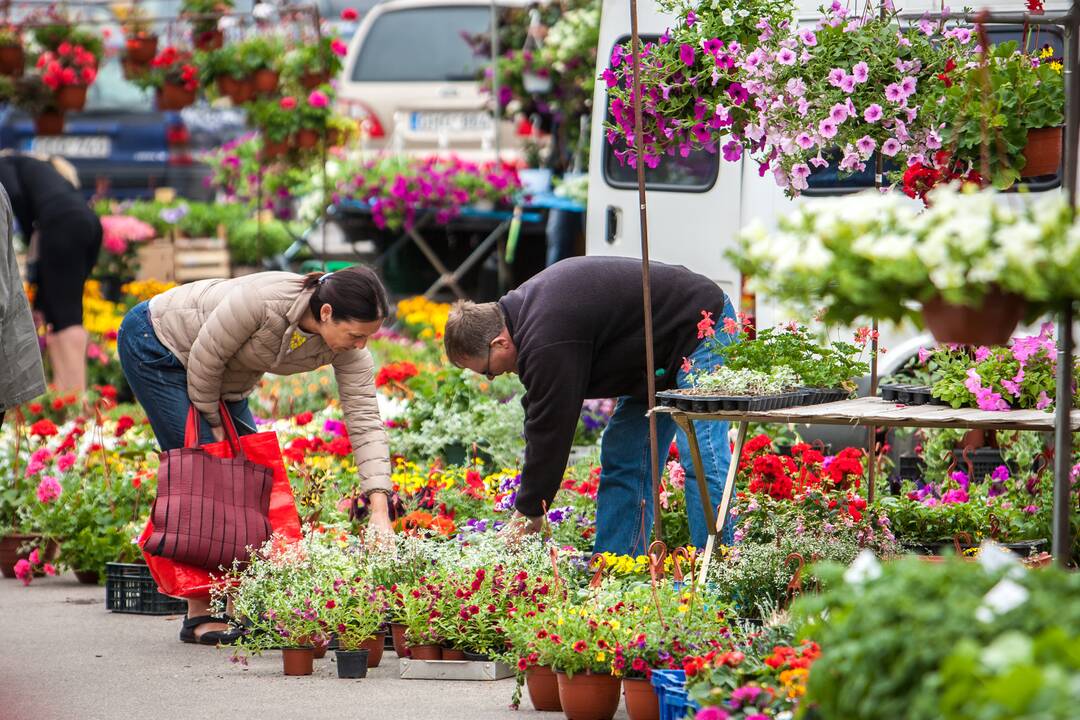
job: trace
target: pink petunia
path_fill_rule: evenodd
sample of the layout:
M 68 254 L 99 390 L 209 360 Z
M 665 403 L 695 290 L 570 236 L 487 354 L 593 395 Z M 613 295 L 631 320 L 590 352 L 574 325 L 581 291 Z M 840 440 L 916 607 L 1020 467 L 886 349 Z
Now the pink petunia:
M 818 129 L 821 136 L 827 139 L 833 138 L 837 133 L 837 126 L 835 122 L 828 118 L 820 120 Z
M 868 156 L 872 153 L 876 146 L 876 141 L 868 135 L 865 135 L 856 142 L 856 146 L 861 153 L 865 156 Z
M 336 38 L 331 42 L 331 49 L 334 54 L 338 56 L 343 57 L 348 53 L 348 45 L 341 40 Z
M 881 119 L 883 115 L 882 107 L 875 103 L 867 107 L 863 114 L 864 120 L 869 123 L 875 123 Z
M 680 44 L 679 55 L 680 59 L 688 68 L 694 64 L 696 54 L 693 46 L 686 43 Z
M 852 69 L 851 75 L 857 83 L 862 84 L 868 80 L 869 72 L 869 67 L 867 63 L 863 61 L 859 61 Z
M 796 54 L 791 50 L 787 48 L 782 48 L 777 54 L 776 59 L 779 64 L 789 66 L 794 65 L 797 59 Z
M 906 97 L 899 83 L 890 83 L 885 90 L 886 99 L 893 103 L 901 103 Z
M 786 84 L 785 89 L 788 94 L 794 97 L 802 97 L 806 91 L 806 86 L 804 82 L 801 78 L 790 78 Z
M 799 36 L 804 45 L 808 47 L 812 47 L 817 45 L 817 40 L 816 35 L 811 29 L 806 29 L 800 32 Z
M 19 559 L 14 566 L 14 571 L 17 578 L 22 581 L 24 585 L 28 585 L 32 582 L 33 572 L 31 564 L 25 559 Z
M 1045 391 L 1040 391 L 1037 402 L 1036 407 L 1037 410 L 1043 410 L 1047 408 L 1054 402 L 1050 399 Z
M 847 74 L 842 68 L 833 68 L 828 75 L 828 80 L 829 84 L 835 87 L 840 88 L 843 80 Z
M 804 132 L 796 136 L 795 141 L 800 148 L 804 150 L 810 149 L 815 144 L 813 138 L 808 133 Z
M 933 354 L 934 350 L 920 347 L 918 354 L 918 359 L 919 363 L 925 365 Z
M 848 75 L 843 78 L 841 82 L 840 87 L 844 92 L 848 93 L 852 93 L 856 86 L 856 80 L 852 75 Z
M 837 103 L 830 109 L 829 119 L 838 124 L 843 123 L 849 116 L 848 110 L 845 104 Z
M 901 149 L 901 144 L 895 138 L 890 138 L 884 142 L 881 148 L 881 152 L 885 155 L 891 157 L 895 156 Z

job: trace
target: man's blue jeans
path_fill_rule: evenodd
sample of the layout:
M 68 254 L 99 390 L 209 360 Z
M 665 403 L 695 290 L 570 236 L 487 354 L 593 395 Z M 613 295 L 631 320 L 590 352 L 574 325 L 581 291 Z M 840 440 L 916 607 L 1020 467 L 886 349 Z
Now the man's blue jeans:
M 136 398 L 145 411 L 162 451 L 183 447 L 186 421 L 191 404 L 188 393 L 186 370 L 177 357 L 159 341 L 152 327 L 147 303 L 143 302 L 131 309 L 122 321 L 118 334 L 118 354 L 124 374 Z M 257 428 L 246 399 L 225 403 L 240 435 L 254 433 Z M 200 416 L 200 443 L 212 442 L 213 438 L 209 424 Z
M 598 490 L 595 551 L 639 555 L 645 552 L 645 545 L 652 528 L 653 502 L 649 464 L 649 425 L 646 401 L 622 396 L 601 440 L 601 476 Z M 706 524 L 687 437 L 668 414 L 657 414 L 658 451 L 661 473 L 667 460 L 668 449 L 674 437 L 685 474 L 685 493 L 691 540 L 694 547 L 703 548 L 712 530 L 712 524 Z M 731 456 L 728 435 L 728 422 L 710 422 L 694 424 L 712 507 L 710 515 L 715 519 L 716 509 L 720 504 Z M 693 362 L 693 372 L 703 372 L 721 365 L 723 361 L 702 341 L 690 357 Z M 724 345 L 732 339 L 722 331 L 723 317 L 736 317 L 729 299 L 722 317 L 717 319 L 716 340 Z M 725 525 L 721 540 L 728 545 L 733 541 L 733 525 L 729 520 Z M 676 383 L 678 388 L 691 387 L 686 372 L 679 370 Z

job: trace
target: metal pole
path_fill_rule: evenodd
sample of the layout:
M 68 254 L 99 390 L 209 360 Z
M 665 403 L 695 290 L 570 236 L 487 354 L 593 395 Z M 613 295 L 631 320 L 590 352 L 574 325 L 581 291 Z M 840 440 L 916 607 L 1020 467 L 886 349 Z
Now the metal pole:
M 873 503 L 875 499 L 876 471 L 876 436 L 877 428 L 871 425 L 868 429 L 868 442 L 869 454 L 867 470 L 867 503 Z M 872 349 L 870 377 L 870 397 L 876 397 L 878 388 L 878 356 L 879 352 L 878 333 L 878 322 L 875 318 L 872 323 Z M 880 153 L 878 158 L 879 166 L 878 176 L 880 179 L 880 168 L 881 158 Z
M 1058 330 L 1056 431 L 1055 436 L 1055 473 L 1052 533 L 1052 553 L 1056 564 L 1064 568 L 1069 561 L 1071 544 L 1070 521 L 1070 504 L 1072 453 L 1072 428 L 1071 421 L 1073 382 L 1073 303 L 1068 301 L 1061 311 Z M 1064 51 L 1064 79 L 1067 97 L 1064 144 L 1064 180 L 1070 207 L 1075 208 L 1077 187 L 1077 134 L 1080 123 L 1080 89 L 1077 85 L 1076 63 L 1078 59 L 1078 20 L 1080 16 L 1080 3 L 1075 0 L 1063 30 L 1066 36 Z
M 494 134 L 493 143 L 496 163 L 501 165 L 501 146 L 500 137 L 501 123 L 500 82 L 498 64 L 500 53 L 500 42 L 498 32 L 498 13 L 496 3 L 492 0 L 490 6 L 491 42 L 492 91 L 494 99 Z
M 630 0 L 632 57 L 633 69 L 633 93 L 635 150 L 640 218 L 644 323 L 646 364 L 647 400 L 649 411 L 650 468 L 652 481 L 654 520 L 654 539 L 662 539 L 662 524 L 659 499 L 660 487 L 656 417 L 651 411 L 655 403 L 655 368 L 651 298 L 651 288 L 647 223 L 647 212 L 643 152 L 640 64 L 641 45 L 638 28 L 637 0 Z

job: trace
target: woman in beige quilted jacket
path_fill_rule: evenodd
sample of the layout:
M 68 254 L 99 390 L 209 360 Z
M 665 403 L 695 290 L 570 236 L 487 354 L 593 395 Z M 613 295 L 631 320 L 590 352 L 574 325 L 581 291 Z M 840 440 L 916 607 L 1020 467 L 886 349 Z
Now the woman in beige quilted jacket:
M 388 500 L 391 490 L 388 442 L 376 399 L 374 360 L 365 345 L 390 312 L 386 293 L 376 274 L 365 267 L 352 267 L 331 273 L 302 276 L 283 272 L 264 272 L 227 280 L 208 280 L 179 286 L 132 308 L 120 325 L 118 351 L 122 368 L 138 402 L 144 407 L 162 451 L 183 447 L 185 421 L 192 404 L 202 416 L 200 442 L 225 438 L 218 403 L 224 401 L 240 434 L 256 432 L 247 399 L 265 373 L 290 375 L 332 364 L 336 376 L 345 423 L 354 452 L 362 491 L 369 496 L 373 528 L 390 531 Z M 188 599 L 188 613 L 180 636 L 183 641 L 214 645 L 233 642 L 239 635 L 209 615 L 208 598 Z

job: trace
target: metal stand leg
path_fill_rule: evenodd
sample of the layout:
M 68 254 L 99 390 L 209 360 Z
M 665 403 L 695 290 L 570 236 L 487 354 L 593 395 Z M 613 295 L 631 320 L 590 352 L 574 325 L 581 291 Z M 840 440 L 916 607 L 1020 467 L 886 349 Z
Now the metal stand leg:
M 425 294 L 426 298 L 431 298 L 437 290 L 446 285 L 451 287 L 459 299 L 465 299 L 469 297 L 460 286 L 454 274 L 452 274 L 435 252 L 415 230 L 410 228 L 407 232 L 434 268 L 440 273 L 440 277 Z
M 703 510 L 705 523 L 705 527 L 709 527 L 714 522 L 713 509 L 707 482 L 703 469 L 703 464 L 701 460 L 699 447 L 693 423 L 683 413 L 677 413 L 672 416 L 678 426 L 687 436 Z
M 733 448 L 722 498 L 715 522 L 715 532 L 709 535 L 699 579 L 699 583 L 703 585 L 706 581 L 709 566 L 716 542 L 721 534 L 728 519 L 729 507 L 738 471 L 739 461 L 748 430 L 748 424 L 745 420 L 738 423 L 737 437 Z M 700 473 L 701 462 L 696 440 L 692 435 L 687 435 L 691 438 L 691 446 L 696 472 Z
M 445 285 L 451 286 L 462 300 L 468 297 L 460 288 L 459 282 L 471 268 L 489 254 L 491 250 L 505 235 L 510 225 L 510 219 L 500 223 L 461 264 L 454 272 L 450 273 L 440 261 L 436 265 L 436 260 L 429 259 L 443 275 L 428 290 L 424 295 L 429 299 Z

